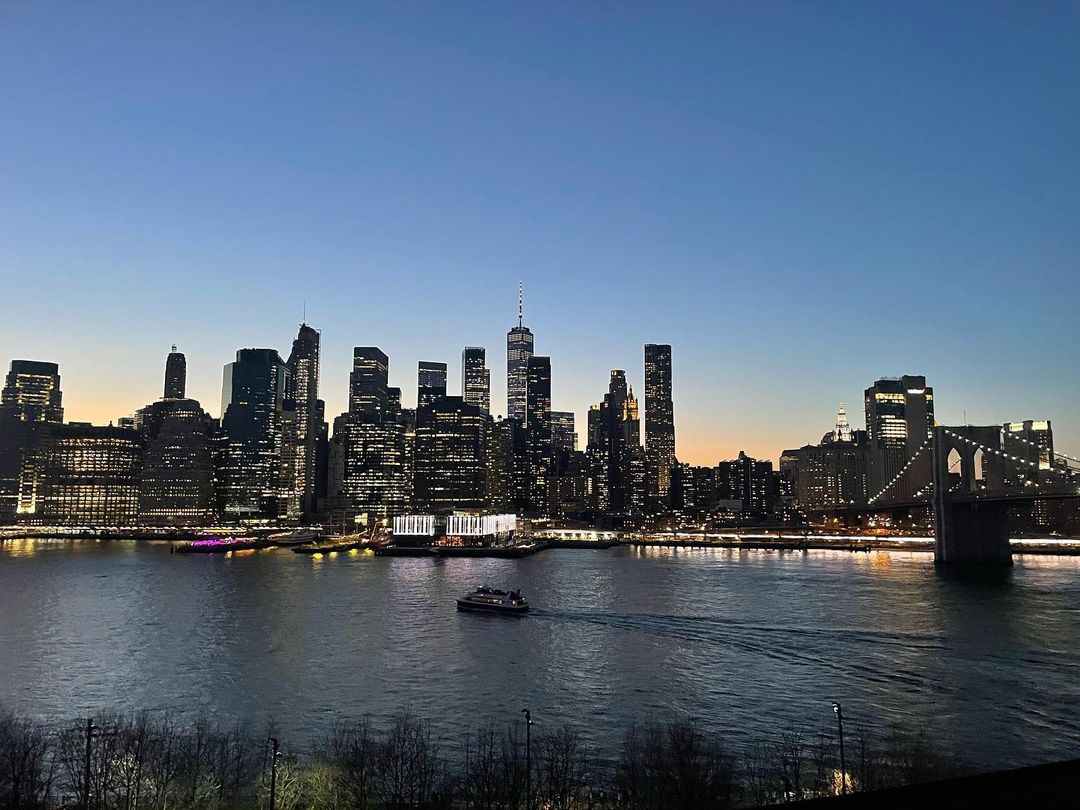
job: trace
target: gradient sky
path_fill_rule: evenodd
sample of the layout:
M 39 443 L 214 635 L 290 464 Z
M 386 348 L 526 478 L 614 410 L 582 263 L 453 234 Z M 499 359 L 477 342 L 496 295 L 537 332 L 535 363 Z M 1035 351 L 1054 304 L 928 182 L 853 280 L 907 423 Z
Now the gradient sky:
M 1077 307 L 1080 279 L 1080 9 L 1076 4 L 617 3 L 66 3 L 0 2 L 0 362 L 22 357 L 60 362 L 67 418 L 107 423 L 160 396 L 164 357 L 173 342 L 188 355 L 189 393 L 218 414 L 222 367 L 240 346 L 273 346 L 286 357 L 304 308 L 323 338 L 322 391 L 330 417 L 344 409 L 352 345 L 376 344 L 391 357 L 391 381 L 414 403 L 418 359 L 446 361 L 457 393 L 463 344 L 487 346 L 495 413 L 505 413 L 505 331 L 513 324 L 517 281 L 526 283 L 526 317 L 540 354 L 552 355 L 554 408 L 584 414 L 606 389 L 609 368 L 623 367 L 641 394 L 643 342 L 673 343 L 678 456 L 709 464 L 743 449 L 763 457 L 821 438 L 841 401 L 860 427 L 862 390 L 877 377 L 923 372 L 936 390 L 939 421 L 985 423 L 1027 418 L 1052 418 L 1059 448 L 1080 450 Z

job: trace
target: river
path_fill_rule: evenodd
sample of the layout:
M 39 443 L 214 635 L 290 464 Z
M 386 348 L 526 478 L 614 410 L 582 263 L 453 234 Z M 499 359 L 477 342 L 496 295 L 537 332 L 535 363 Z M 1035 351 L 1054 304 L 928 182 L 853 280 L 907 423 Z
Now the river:
M 526 705 L 543 728 L 573 722 L 602 756 L 615 754 L 624 728 L 636 719 L 691 715 L 738 747 L 796 726 L 810 731 L 832 723 L 831 701 L 842 701 L 847 725 L 924 727 L 936 741 L 973 765 L 989 769 L 1080 756 L 1080 557 L 1022 557 L 999 579 L 973 581 L 943 575 L 928 554 L 655 549 L 551 550 L 520 560 L 381 558 L 362 552 L 314 559 L 282 549 L 223 556 L 170 554 L 166 542 L 16 540 L 0 544 L 0 705 L 49 721 L 69 720 L 103 708 L 158 710 L 259 723 L 274 716 L 284 738 L 304 746 L 339 717 L 366 715 L 381 723 L 404 709 L 432 720 L 437 734 L 452 741 L 481 721 L 511 722 Z M 454 598 L 480 583 L 524 589 L 534 609 L 522 618 L 457 613 Z

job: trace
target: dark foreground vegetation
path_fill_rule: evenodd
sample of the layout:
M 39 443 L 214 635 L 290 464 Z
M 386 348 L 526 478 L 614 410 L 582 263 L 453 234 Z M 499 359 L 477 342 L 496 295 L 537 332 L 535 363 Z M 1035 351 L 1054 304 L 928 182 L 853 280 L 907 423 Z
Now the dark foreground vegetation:
M 524 722 L 506 727 L 480 726 L 457 740 L 437 739 L 427 721 L 405 714 L 378 730 L 366 719 L 339 723 L 309 750 L 296 751 L 270 727 L 258 731 L 206 721 L 184 722 L 159 714 L 107 715 L 59 726 L 42 724 L 7 713 L 0 713 L 0 808 L 86 808 L 90 810 L 212 810 L 234 808 L 289 810 L 335 810 L 342 808 L 501 810 L 624 808 L 636 810 L 682 810 L 767 805 L 834 795 L 842 790 L 839 743 L 829 731 L 808 734 L 792 731 L 737 752 L 690 720 L 642 724 L 626 730 L 620 754 L 611 762 L 599 762 L 575 728 L 533 729 L 527 746 Z M 925 734 L 894 730 L 877 738 L 854 727 L 844 736 L 848 791 L 875 790 L 929 781 L 960 773 L 959 765 L 935 752 Z

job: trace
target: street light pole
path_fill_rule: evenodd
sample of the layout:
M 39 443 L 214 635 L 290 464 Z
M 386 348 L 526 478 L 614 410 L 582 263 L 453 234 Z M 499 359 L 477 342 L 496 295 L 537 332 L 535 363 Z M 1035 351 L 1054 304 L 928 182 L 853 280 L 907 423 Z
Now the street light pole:
M 527 708 L 521 710 L 525 718 L 526 730 L 526 810 L 531 810 L 531 727 L 532 723 L 530 710 Z
M 839 742 L 841 765 L 841 794 L 847 794 L 847 778 L 843 731 L 842 708 L 838 702 L 833 702 L 833 710 L 837 718 L 839 735 Z
M 87 718 L 85 736 L 84 781 L 84 799 L 83 806 L 84 810 L 89 810 L 90 806 L 91 753 L 91 749 L 94 727 L 92 718 Z
M 269 810 L 275 810 L 276 776 L 276 772 L 279 749 L 279 740 L 275 737 L 270 737 L 272 748 L 271 779 L 270 784 L 270 799 Z

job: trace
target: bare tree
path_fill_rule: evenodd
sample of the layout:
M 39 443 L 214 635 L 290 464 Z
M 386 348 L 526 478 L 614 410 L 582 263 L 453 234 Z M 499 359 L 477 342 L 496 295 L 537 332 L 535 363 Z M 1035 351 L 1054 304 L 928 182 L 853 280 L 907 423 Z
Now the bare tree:
M 54 758 L 50 756 L 50 746 L 47 731 L 42 725 L 5 713 L 0 716 L 0 807 L 20 810 L 46 807 L 51 797 L 54 772 Z

